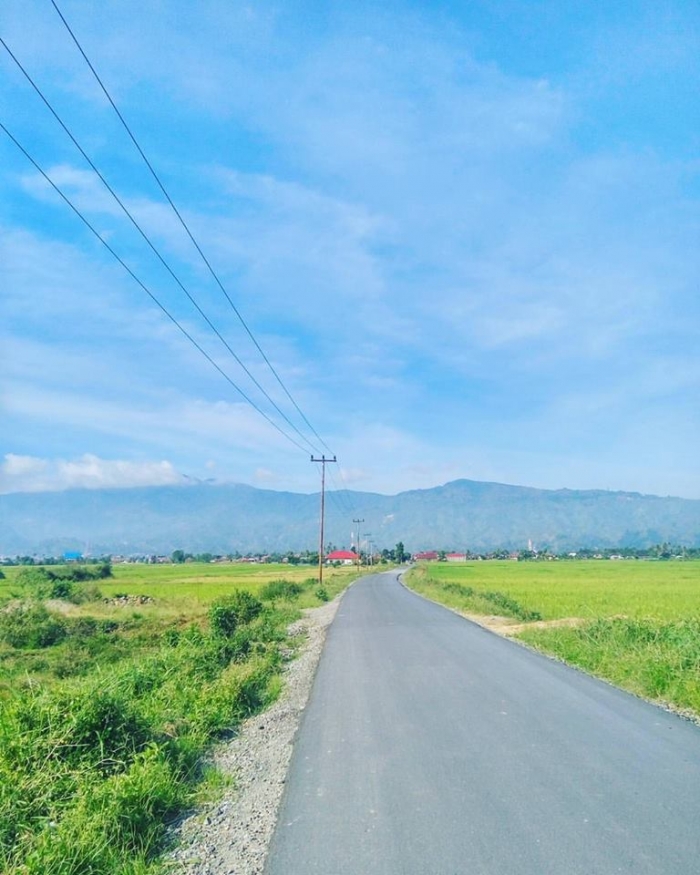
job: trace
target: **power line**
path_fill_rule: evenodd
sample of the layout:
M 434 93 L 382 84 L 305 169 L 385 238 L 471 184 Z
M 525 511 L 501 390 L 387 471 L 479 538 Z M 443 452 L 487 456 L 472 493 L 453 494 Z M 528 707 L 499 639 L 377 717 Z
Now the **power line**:
M 241 396 L 251 406 L 271 425 L 290 442 L 303 452 L 307 452 L 306 448 L 285 431 L 266 414 L 231 378 L 203 348 L 158 299 L 110 245 L 102 237 L 90 222 L 12 134 L 0 120 L 0 127 L 8 137 L 77 216 L 159 308 L 178 329 Z
M 324 447 L 331 452 L 329 447 L 310 422 L 284 383 L 257 340 L 247 323 L 231 298 L 223 284 L 192 233 L 189 227 L 136 138 L 72 29 L 55 1 L 51 0 L 52 4 L 64 25 L 134 145 L 144 161 L 154 179 L 210 273 L 278 383 L 307 426 Z
M 334 506 L 337 517 L 347 518 L 350 512 L 345 504 L 343 504 L 338 497 L 338 493 L 330 490 L 326 493 Z
M 100 180 L 158 259 L 224 346 L 255 385 L 295 433 L 313 449 L 318 449 L 297 427 L 277 404 L 236 353 L 176 274 L 118 195 L 63 121 L 49 101 L 1 36 L 0 42 L 35 91 Z
M 340 489 L 337 482 L 334 477 L 331 469 L 329 469 L 329 474 L 334 490 L 333 492 L 329 492 L 329 495 L 337 496 L 338 503 L 343 506 L 343 512 L 347 515 L 357 515 L 356 509 L 352 500 L 348 494 L 347 489 Z

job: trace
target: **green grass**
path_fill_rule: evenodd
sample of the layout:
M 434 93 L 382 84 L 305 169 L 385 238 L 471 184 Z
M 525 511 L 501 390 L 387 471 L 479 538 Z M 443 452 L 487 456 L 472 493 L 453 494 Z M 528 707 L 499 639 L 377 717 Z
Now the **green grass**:
M 700 561 L 674 562 L 629 561 L 490 562 L 444 563 L 424 565 L 412 571 L 406 580 L 410 587 L 432 599 L 460 611 L 478 615 L 502 615 L 524 625 L 517 637 L 542 651 L 555 656 L 644 697 L 700 715 Z M 574 626 L 558 626 L 532 622 L 541 618 L 545 621 L 576 618 Z
M 30 600 L 18 581 L 18 569 L 13 568 L 2 583 L 5 608 L 0 613 L 0 871 L 9 875 L 141 875 L 156 868 L 167 822 L 217 782 L 201 767 L 202 755 L 213 740 L 248 715 L 267 706 L 281 692 L 281 670 L 291 648 L 285 631 L 303 606 L 320 605 L 317 580 L 309 568 L 227 565 L 135 566 L 117 566 L 114 579 L 98 582 L 104 599 L 119 593 L 149 596 L 153 601 L 140 605 L 95 601 L 79 603 Z M 329 571 L 323 582 L 331 598 L 353 578 L 352 569 Z M 297 585 L 269 586 L 284 577 Z

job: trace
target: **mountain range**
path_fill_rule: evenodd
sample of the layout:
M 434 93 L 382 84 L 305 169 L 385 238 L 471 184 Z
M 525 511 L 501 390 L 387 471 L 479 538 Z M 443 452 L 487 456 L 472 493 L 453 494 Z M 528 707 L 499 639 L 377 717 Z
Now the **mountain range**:
M 437 549 L 455 550 L 524 549 L 529 543 L 559 551 L 587 547 L 643 547 L 666 541 L 687 546 L 700 546 L 700 500 L 596 490 L 548 490 L 458 479 L 436 488 L 410 490 L 394 495 L 348 491 L 327 493 L 326 544 L 350 547 L 353 517 L 363 519 L 361 529 L 379 549 L 403 542 L 408 550 Z M 218 553 L 318 549 L 319 495 L 264 490 L 245 485 L 196 483 L 187 485 L 115 489 L 87 489 L 37 493 L 13 493 L 0 496 L 0 555 L 53 554 L 74 550 L 95 555 L 151 553 L 169 554 L 175 549 Z

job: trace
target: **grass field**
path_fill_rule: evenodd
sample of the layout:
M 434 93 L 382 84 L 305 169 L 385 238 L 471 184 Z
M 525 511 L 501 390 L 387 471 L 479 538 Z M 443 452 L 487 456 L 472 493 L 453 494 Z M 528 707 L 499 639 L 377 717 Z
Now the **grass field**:
M 465 613 L 484 616 L 500 615 L 512 619 L 517 637 L 531 645 L 645 697 L 669 704 L 700 717 L 700 561 L 628 561 L 495 562 L 439 563 L 419 566 L 409 574 L 407 582 L 412 588 L 434 600 Z M 558 625 L 556 621 L 571 620 L 570 625 Z
M 299 616 L 301 607 L 318 605 L 334 596 L 356 576 L 354 569 L 327 569 L 321 591 L 313 568 L 286 565 L 116 565 L 113 578 L 69 584 L 15 568 L 5 568 L 6 580 L 0 580 L 0 871 L 9 875 L 139 875 L 156 870 L 166 823 L 198 796 L 208 777 L 201 769 L 202 754 L 216 737 L 232 729 L 243 718 L 269 704 L 280 693 L 282 665 L 299 642 L 286 638 L 286 626 Z

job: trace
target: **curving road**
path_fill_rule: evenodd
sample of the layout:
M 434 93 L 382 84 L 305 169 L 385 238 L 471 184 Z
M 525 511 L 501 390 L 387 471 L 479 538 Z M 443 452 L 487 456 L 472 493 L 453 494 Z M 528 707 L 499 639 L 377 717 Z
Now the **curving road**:
M 364 577 L 346 593 L 328 637 L 310 700 L 297 738 L 283 801 L 265 875 L 611 875 L 697 875 L 700 871 L 700 728 L 607 685 L 499 637 L 402 588 L 394 572 Z

